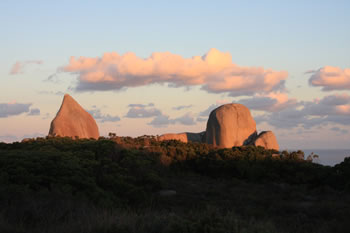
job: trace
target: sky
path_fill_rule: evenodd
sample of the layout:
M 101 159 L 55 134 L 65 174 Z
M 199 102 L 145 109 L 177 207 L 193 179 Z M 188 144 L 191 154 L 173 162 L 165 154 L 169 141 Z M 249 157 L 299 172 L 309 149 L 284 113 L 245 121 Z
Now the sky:
M 281 149 L 343 149 L 350 148 L 350 78 L 350 1 L 173 1 L 19 1 L 1 0 L 0 8 L 0 141 L 11 142 L 30 137 L 47 136 L 50 123 L 57 113 L 65 93 L 69 94 L 96 119 L 101 135 L 107 136 L 109 132 L 122 136 L 160 135 L 165 133 L 198 132 L 204 131 L 210 111 L 225 103 L 241 103 L 249 108 L 256 122 L 258 131 L 271 130 L 275 133 Z

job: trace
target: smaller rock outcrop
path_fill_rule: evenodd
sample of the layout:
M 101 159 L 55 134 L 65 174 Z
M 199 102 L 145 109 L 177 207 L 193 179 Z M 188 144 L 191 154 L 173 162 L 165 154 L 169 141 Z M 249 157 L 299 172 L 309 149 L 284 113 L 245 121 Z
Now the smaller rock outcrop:
M 261 146 L 265 148 L 266 149 L 273 149 L 278 151 L 279 150 L 279 146 L 276 138 L 273 132 L 271 131 L 264 131 L 260 133 L 255 140 L 254 143 L 255 146 Z
M 86 111 L 69 95 L 65 94 L 63 99 L 62 104 L 55 118 L 52 120 L 49 132 L 49 136 L 57 136 L 66 137 L 66 136 L 74 138 L 76 137 L 81 138 L 91 138 L 98 139 L 99 135 L 98 127 L 93 117 Z
M 196 133 L 192 133 L 186 132 L 185 133 L 181 133 L 175 134 L 174 133 L 164 134 L 160 136 L 157 138 L 159 141 L 170 140 L 178 140 L 185 143 L 190 142 L 204 142 L 205 138 L 205 132 Z
M 167 133 L 169 134 L 164 134 L 158 137 L 159 142 L 160 141 L 171 140 L 178 140 L 182 142 L 186 143 L 188 142 L 188 138 L 186 133 L 180 133 L 176 134 L 172 133 Z
M 25 138 L 23 139 L 22 139 L 21 143 L 24 143 L 29 142 L 35 140 L 32 138 Z

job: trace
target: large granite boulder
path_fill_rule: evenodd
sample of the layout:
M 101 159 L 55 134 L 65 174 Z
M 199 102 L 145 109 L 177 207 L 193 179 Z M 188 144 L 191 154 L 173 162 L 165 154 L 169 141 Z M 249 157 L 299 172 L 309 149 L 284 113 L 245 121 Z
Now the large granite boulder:
M 203 138 L 205 134 L 205 132 L 197 133 L 192 133 L 187 132 L 183 133 L 179 133 L 177 134 L 172 133 L 164 134 L 160 136 L 157 138 L 159 141 L 170 140 L 179 140 L 179 141 L 187 143 L 188 142 L 202 142 L 204 141 Z
M 97 139 L 99 136 L 99 132 L 98 127 L 93 117 L 86 111 L 69 95 L 65 94 L 62 104 L 56 116 L 51 123 L 49 132 L 49 136 L 59 136 L 64 137 L 66 136 L 74 138 L 76 137 L 81 138 L 92 138 Z
M 273 132 L 271 131 L 262 131 L 255 140 L 254 143 L 255 146 L 261 146 L 265 148 L 266 149 L 273 149 L 278 151 L 279 150 L 279 146 L 276 138 Z
M 234 103 L 235 104 L 226 104 L 219 107 L 215 109 L 210 113 L 209 118 L 207 123 L 206 134 L 206 143 L 223 148 L 230 148 L 234 146 L 239 146 L 252 144 L 257 135 L 256 130 L 256 124 L 250 113 L 249 109 L 243 105 Z

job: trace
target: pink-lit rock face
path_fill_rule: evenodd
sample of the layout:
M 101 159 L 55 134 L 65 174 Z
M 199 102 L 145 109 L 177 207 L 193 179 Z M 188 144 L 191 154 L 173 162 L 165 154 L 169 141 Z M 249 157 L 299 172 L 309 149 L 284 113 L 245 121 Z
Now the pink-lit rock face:
M 187 143 L 188 141 L 187 134 L 185 133 L 177 133 L 179 134 L 167 133 L 169 134 L 164 134 L 158 137 L 159 142 L 160 141 L 171 140 L 178 140 L 182 142 Z
M 69 95 L 65 94 L 62 104 L 56 116 L 51 123 L 49 132 L 49 136 L 59 136 L 64 137 L 66 136 L 74 138 L 76 137 L 83 138 L 92 138 L 97 139 L 99 136 L 99 132 L 98 127 L 93 117 L 87 112 Z
M 217 108 L 211 112 L 207 123 L 206 134 L 206 143 L 223 148 L 230 148 L 234 146 L 239 146 L 251 144 L 256 137 L 256 124 L 250 113 L 249 109 L 243 105 L 239 104 L 226 104 Z
M 205 132 L 197 133 L 191 133 L 185 132 L 187 133 L 180 133 L 176 134 L 172 133 L 164 134 L 160 136 L 157 138 L 159 141 L 170 140 L 179 140 L 179 141 L 187 143 L 188 142 L 203 142 L 203 138 L 205 134 Z
M 278 151 L 279 150 L 279 146 L 276 138 L 273 132 L 271 131 L 264 131 L 259 134 L 254 143 L 255 146 L 261 146 L 267 149 L 273 149 Z

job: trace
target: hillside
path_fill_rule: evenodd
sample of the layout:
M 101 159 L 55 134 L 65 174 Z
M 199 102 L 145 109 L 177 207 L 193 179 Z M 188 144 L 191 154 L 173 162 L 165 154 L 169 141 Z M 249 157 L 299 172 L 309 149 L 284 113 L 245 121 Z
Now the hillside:
M 267 150 L 261 147 L 248 146 L 229 149 L 217 149 L 209 145 L 200 143 L 183 143 L 174 140 L 158 142 L 151 135 L 137 138 L 121 137 L 101 138 L 97 140 L 73 140 L 69 138 L 51 137 L 10 144 L 0 143 L 0 232 L 346 232 L 350 227 L 347 217 L 350 213 L 350 157 L 333 167 L 319 165 L 303 159 L 304 155 L 302 151 L 294 152 Z

